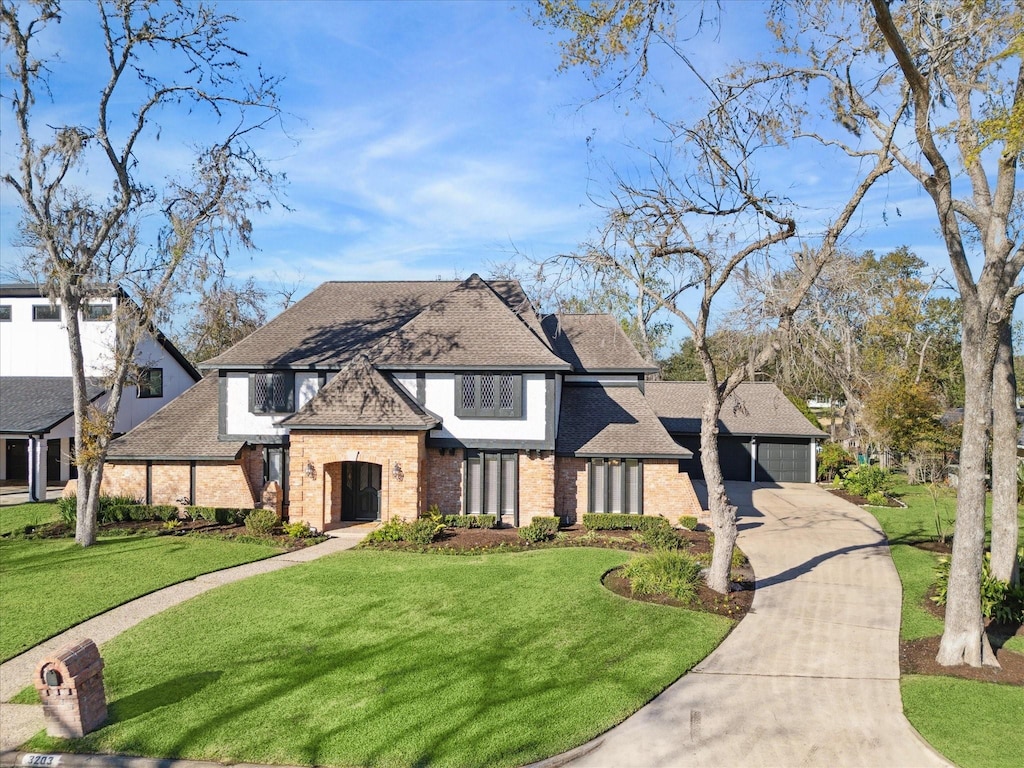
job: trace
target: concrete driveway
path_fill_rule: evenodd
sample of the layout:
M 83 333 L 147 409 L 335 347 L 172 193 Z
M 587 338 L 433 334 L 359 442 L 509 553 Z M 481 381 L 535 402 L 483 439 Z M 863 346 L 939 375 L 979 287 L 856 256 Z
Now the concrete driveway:
M 688 766 L 950 766 L 919 737 L 902 714 L 898 657 L 901 585 L 882 533 L 872 515 L 816 487 L 805 485 L 768 486 L 730 483 L 729 497 L 740 506 L 739 545 L 751 560 L 757 579 L 757 591 L 751 612 L 712 655 L 632 717 L 580 749 L 545 763 L 579 766 Z

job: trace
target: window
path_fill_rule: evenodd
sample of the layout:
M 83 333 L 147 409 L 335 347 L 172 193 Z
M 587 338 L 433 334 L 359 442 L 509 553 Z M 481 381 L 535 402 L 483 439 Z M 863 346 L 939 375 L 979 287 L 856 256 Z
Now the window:
M 47 304 L 43 305 L 33 305 L 33 321 L 61 321 L 61 309 L 59 305 L 54 305 Z
M 465 488 L 465 509 L 467 514 L 480 514 L 511 515 L 515 518 L 517 512 L 518 480 L 517 453 L 484 452 L 476 450 L 467 450 L 465 462 L 466 477 Z
M 138 382 L 138 398 L 159 398 L 163 396 L 162 368 L 146 368 L 139 371 Z
M 607 513 L 642 514 L 642 463 L 636 459 L 595 458 L 589 461 L 589 495 L 588 506 L 590 512 Z
M 0 305 L 0 321 L 5 322 L 9 322 L 12 318 L 12 309 L 11 305 Z
M 456 379 L 456 397 L 455 410 L 456 416 L 475 418 L 519 418 L 522 414 L 522 378 L 520 374 L 457 374 Z
M 258 373 L 250 374 L 249 396 L 250 400 L 250 413 L 288 413 L 294 411 L 294 373 L 285 371 Z
M 83 318 L 87 321 L 103 321 L 110 320 L 112 316 L 112 304 L 87 304 L 83 310 Z

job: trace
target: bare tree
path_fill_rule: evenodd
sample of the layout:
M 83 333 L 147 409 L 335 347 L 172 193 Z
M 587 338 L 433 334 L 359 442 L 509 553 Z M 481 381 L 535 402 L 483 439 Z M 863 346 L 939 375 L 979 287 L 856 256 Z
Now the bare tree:
M 40 57 L 49 44 L 47 29 L 60 22 L 65 10 L 57 0 L 28 5 L 2 0 L 0 4 L 4 59 L 9 80 L 1 97 L 12 106 L 18 165 L 2 177 L 21 202 L 20 244 L 27 248 L 26 265 L 51 298 L 64 306 L 72 365 L 75 433 L 79 469 L 76 541 L 84 547 L 95 542 L 97 509 L 107 448 L 125 383 L 135 366 L 135 346 L 179 285 L 208 260 L 223 257 L 232 243 L 251 247 L 251 212 L 266 207 L 277 179 L 250 143 L 253 133 L 278 115 L 275 79 L 258 72 L 253 83 L 244 79 L 244 53 L 229 43 L 228 30 L 235 19 L 201 3 L 96 0 L 95 11 L 104 50 L 96 52 L 107 68 L 97 92 L 95 121 L 85 124 L 58 124 L 37 114 L 37 100 L 48 95 L 61 62 Z M 130 293 L 133 301 L 119 302 L 117 343 L 106 379 L 108 397 L 104 408 L 93 406 L 87 398 L 79 314 L 84 303 L 118 286 Z M 223 129 L 219 139 L 194 147 L 191 172 L 163 179 L 152 163 L 150 141 L 171 139 L 161 131 L 176 117 L 186 118 L 204 110 L 218 117 Z M 79 185 L 86 172 L 111 180 L 108 194 L 92 194 Z M 180 140 L 195 143 L 200 139 L 189 132 Z

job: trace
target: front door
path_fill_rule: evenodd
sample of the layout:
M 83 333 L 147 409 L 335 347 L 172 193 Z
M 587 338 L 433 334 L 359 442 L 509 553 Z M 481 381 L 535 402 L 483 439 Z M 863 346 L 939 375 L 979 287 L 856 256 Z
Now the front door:
M 342 520 L 359 521 L 374 521 L 380 518 L 381 465 L 364 462 L 342 462 Z

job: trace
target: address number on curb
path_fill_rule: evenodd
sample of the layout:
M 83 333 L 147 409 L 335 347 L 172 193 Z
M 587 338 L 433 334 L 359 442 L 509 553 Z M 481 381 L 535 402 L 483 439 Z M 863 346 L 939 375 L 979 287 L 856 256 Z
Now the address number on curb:
M 27 754 L 22 757 L 21 765 L 26 766 L 34 766 L 51 767 L 60 765 L 61 755 L 35 754 Z

